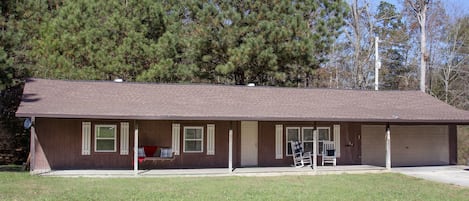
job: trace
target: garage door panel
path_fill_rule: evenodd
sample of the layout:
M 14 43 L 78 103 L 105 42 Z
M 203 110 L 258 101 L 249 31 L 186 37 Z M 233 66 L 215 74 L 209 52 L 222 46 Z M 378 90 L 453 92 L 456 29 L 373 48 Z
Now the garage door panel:
M 409 166 L 432 165 L 444 165 L 449 164 L 449 151 L 448 128 L 447 126 L 391 126 L 391 160 L 393 166 Z M 384 126 L 364 126 L 363 132 L 363 145 L 362 150 L 375 153 L 368 153 L 362 152 L 363 164 L 378 165 L 384 165 L 385 154 L 384 145 Z M 365 146 L 373 141 L 376 144 L 367 148 Z M 382 148 L 376 147 L 376 145 L 382 146 Z M 377 158 L 382 156 L 382 159 Z
M 430 165 L 444 165 L 449 163 L 449 150 L 448 131 L 447 126 L 391 126 L 391 142 L 392 164 L 395 166 L 407 166 Z
M 361 136 L 362 144 L 362 151 L 361 155 L 362 159 L 362 164 L 380 166 L 385 166 L 385 136 L 384 134 L 385 130 L 385 126 L 377 125 L 366 125 L 362 127 L 362 138 Z

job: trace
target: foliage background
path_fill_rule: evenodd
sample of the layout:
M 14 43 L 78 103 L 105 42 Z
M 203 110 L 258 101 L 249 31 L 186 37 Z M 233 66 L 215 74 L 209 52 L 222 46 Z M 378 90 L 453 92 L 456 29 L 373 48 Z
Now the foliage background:
M 14 117 L 21 96 L 22 86 L 26 77 L 75 80 L 111 80 L 122 77 L 125 81 L 154 82 L 184 82 L 244 85 L 251 82 L 257 85 L 293 87 L 315 87 L 353 89 L 372 89 L 374 76 L 374 36 L 379 36 L 383 41 L 379 49 L 382 61 L 380 88 L 384 90 L 417 90 L 419 51 L 417 47 L 419 30 L 416 25 L 416 20 L 404 2 L 398 6 L 382 0 L 376 7 L 371 7 L 368 0 L 332 1 L 327 0 L 285 1 L 219 1 L 183 1 L 123 0 L 104 1 L 90 0 L 39 0 L 35 1 L 19 0 L 2 0 L 0 4 L 0 163 L 19 163 L 25 160 L 28 151 L 27 130 L 22 129 L 21 120 Z M 428 60 L 427 93 L 461 109 L 469 109 L 469 66 L 467 61 L 469 33 L 469 16 L 455 12 L 447 12 L 441 1 L 431 1 L 428 13 Z

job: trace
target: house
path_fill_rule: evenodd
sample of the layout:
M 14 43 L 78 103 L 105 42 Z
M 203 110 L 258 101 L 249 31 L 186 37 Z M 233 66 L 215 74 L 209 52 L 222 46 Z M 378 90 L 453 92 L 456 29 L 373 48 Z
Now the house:
M 301 140 L 308 151 L 316 151 L 317 160 L 321 159 L 321 142 L 332 141 L 336 144 L 337 165 L 363 164 L 390 167 L 395 166 L 447 165 L 457 163 L 457 125 L 469 125 L 469 112 L 454 108 L 420 91 L 373 91 L 237 86 L 192 84 L 173 84 L 121 83 L 105 81 L 67 81 L 40 79 L 31 79 L 26 82 L 22 101 L 17 111 L 16 116 L 31 118 L 33 125 L 31 129 L 31 167 L 33 172 L 67 169 L 124 169 L 153 168 L 199 168 L 260 166 L 290 166 L 292 162 L 290 144 L 292 140 Z M 139 165 L 137 149 L 145 146 L 169 149 L 174 154 L 169 160 L 153 155 Z

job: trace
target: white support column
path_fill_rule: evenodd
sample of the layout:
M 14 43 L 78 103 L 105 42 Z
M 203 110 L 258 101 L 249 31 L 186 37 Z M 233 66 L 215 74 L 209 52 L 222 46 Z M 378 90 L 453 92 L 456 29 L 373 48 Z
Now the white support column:
M 317 170 L 317 156 L 318 140 L 318 130 L 315 128 L 313 132 L 313 169 L 316 170 Z
M 233 168 L 232 163 L 233 146 L 233 131 L 231 128 L 229 131 L 229 148 L 228 165 L 229 173 L 232 173 Z
M 391 142 L 390 131 L 390 127 L 388 124 L 386 128 L 386 133 L 385 137 L 386 141 L 386 168 L 387 170 L 391 170 Z
M 138 173 L 138 137 L 138 125 L 136 121 L 134 123 L 134 174 L 137 175 Z
M 31 117 L 31 123 L 30 138 L 30 174 L 34 174 L 33 173 L 35 169 L 35 155 L 36 139 L 35 122 L 35 116 Z

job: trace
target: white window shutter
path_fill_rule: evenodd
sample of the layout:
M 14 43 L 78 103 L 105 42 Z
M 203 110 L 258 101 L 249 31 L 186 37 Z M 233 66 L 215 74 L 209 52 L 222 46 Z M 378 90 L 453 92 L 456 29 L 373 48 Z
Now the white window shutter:
M 174 152 L 175 155 L 179 155 L 180 151 L 180 124 L 172 124 L 172 148 Z
M 283 159 L 283 125 L 276 125 L 275 128 L 275 159 Z
M 82 155 L 90 155 L 91 145 L 91 122 L 82 122 Z
M 208 124 L 207 127 L 207 155 L 215 155 L 215 125 L 213 124 Z
M 120 154 L 123 155 L 128 155 L 129 153 L 129 123 L 127 122 L 121 122 L 120 127 Z
M 336 150 L 335 152 L 337 157 L 340 157 L 340 125 L 337 124 L 333 126 L 334 143 L 335 150 Z

